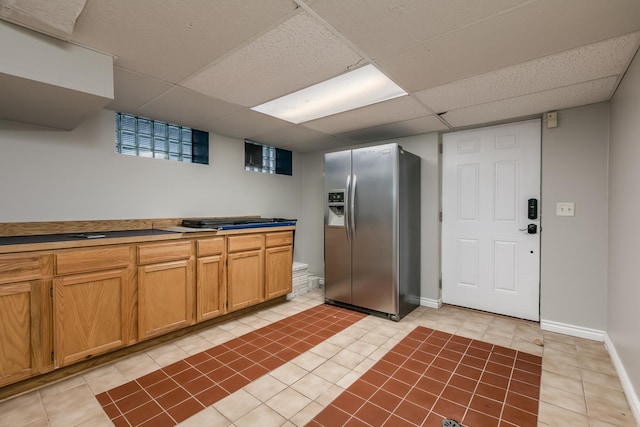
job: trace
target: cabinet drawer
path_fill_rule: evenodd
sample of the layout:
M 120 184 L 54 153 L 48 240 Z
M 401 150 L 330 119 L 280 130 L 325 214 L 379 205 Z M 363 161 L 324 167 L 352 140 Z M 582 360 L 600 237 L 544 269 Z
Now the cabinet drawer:
M 55 271 L 57 275 L 62 275 L 85 272 L 105 270 L 110 269 L 127 268 L 129 265 L 129 253 L 130 247 L 104 247 L 63 251 L 59 252 L 55 254 Z
M 218 238 L 206 239 L 197 241 L 197 256 L 199 257 L 220 254 L 224 252 L 224 237 L 216 237 Z
M 37 279 L 41 278 L 40 255 L 20 256 L 10 255 L 0 257 L 0 284 L 25 281 Z
M 287 231 L 285 232 L 266 233 L 266 247 L 284 246 L 288 245 L 292 245 L 293 241 L 293 236 L 291 231 Z
M 264 246 L 264 234 L 250 234 L 250 235 L 228 236 L 228 252 L 235 252 L 256 249 L 262 249 Z
M 138 264 L 147 264 L 156 263 L 174 260 L 187 259 L 191 256 L 191 241 L 178 241 L 180 242 L 175 242 L 151 244 L 138 246 Z

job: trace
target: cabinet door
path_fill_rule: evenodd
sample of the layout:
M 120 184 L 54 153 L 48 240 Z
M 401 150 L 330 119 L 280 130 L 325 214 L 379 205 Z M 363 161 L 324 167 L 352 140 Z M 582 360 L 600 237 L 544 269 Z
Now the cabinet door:
M 35 283 L 19 283 L 15 284 L 0 285 L 0 385 L 11 383 L 38 373 L 38 361 L 42 359 L 42 350 L 40 344 L 39 322 L 40 318 L 40 300 Z
M 196 273 L 197 279 L 197 294 L 196 298 L 197 304 L 197 320 L 198 322 L 219 316 L 225 313 L 226 297 L 226 288 L 224 285 L 224 259 L 222 255 L 199 258 L 197 261 L 197 269 Z
M 264 250 L 255 250 L 253 251 L 239 252 L 228 255 L 227 281 L 228 303 L 228 311 L 233 311 L 259 303 L 264 301 L 264 290 L 263 286 L 264 266 Z
M 292 246 L 282 246 L 284 247 L 267 248 L 265 252 L 266 271 L 265 272 L 265 298 L 269 299 L 284 295 L 292 291 Z
M 194 286 L 193 277 L 193 264 L 191 259 L 144 266 L 138 268 L 138 279 L 139 305 L 138 309 L 139 319 L 139 338 L 144 339 L 158 335 L 193 324 L 193 290 Z
M 129 275 L 127 270 L 118 270 L 96 273 L 89 273 L 55 278 L 54 283 L 54 351 L 57 366 L 61 366 L 124 346 L 127 342 L 129 303 Z

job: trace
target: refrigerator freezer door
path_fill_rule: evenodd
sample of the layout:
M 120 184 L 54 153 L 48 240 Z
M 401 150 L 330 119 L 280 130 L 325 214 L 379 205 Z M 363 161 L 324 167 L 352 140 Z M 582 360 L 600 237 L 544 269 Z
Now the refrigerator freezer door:
M 398 314 L 398 277 L 397 273 L 398 251 L 397 221 L 398 221 L 398 148 L 396 143 L 353 150 L 352 159 L 353 181 L 357 181 L 354 197 L 354 210 L 350 213 L 353 217 L 352 258 L 352 304 L 364 308 L 392 314 Z
M 325 298 L 341 303 L 352 304 L 351 283 L 351 249 L 347 226 L 348 216 L 348 205 L 349 185 L 351 170 L 351 151 L 325 154 L 325 167 L 324 231 L 325 243 L 324 247 L 325 269 Z M 329 210 L 329 193 L 343 191 L 346 197 L 344 206 L 345 214 L 343 225 L 331 225 Z

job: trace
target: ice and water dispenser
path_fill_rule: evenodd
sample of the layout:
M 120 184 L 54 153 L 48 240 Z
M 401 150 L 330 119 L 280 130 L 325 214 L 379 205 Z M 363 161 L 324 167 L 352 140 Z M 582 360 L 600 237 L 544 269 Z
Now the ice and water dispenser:
M 345 227 L 345 190 L 332 190 L 328 192 L 328 207 L 329 207 L 328 224 L 326 225 L 332 226 Z

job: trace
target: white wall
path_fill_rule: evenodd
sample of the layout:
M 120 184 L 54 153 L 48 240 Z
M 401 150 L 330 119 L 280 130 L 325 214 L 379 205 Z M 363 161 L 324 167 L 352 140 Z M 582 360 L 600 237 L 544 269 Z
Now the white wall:
M 609 164 L 609 233 L 608 334 L 623 364 L 631 384 L 636 393 L 636 418 L 640 419 L 640 404 L 637 397 L 640 390 L 640 266 L 639 256 L 640 228 L 638 226 L 638 212 L 640 212 L 640 58 L 637 54 L 611 102 L 611 114 Z
M 606 327 L 607 275 L 607 175 L 608 121 L 609 107 L 607 102 L 559 111 L 559 126 L 548 130 L 543 122 L 542 143 L 541 254 L 541 319 L 576 326 L 604 331 Z M 556 216 L 556 202 L 575 202 L 575 217 Z
M 439 299 L 439 247 L 439 224 L 438 220 L 439 206 L 439 165 L 438 134 L 434 133 L 376 142 L 376 144 L 396 142 L 407 150 L 421 157 L 421 242 L 421 297 L 433 300 Z M 323 172 L 324 152 L 307 153 L 303 157 L 303 187 L 302 191 L 303 209 L 303 219 L 298 228 L 304 239 L 300 239 L 299 260 L 309 264 L 309 270 L 318 276 L 324 276 L 324 256 L 323 251 L 324 229 L 323 225 L 324 189 Z
M 210 133 L 210 165 L 201 165 L 121 155 L 115 152 L 114 112 L 103 110 L 86 119 L 79 127 L 72 131 L 59 131 L 0 120 L 0 222 L 154 218 L 208 216 L 256 215 L 268 217 L 300 218 L 302 214 L 300 195 L 302 190 L 302 163 L 300 155 L 293 153 L 293 176 L 273 175 L 244 171 L 244 142 Z

